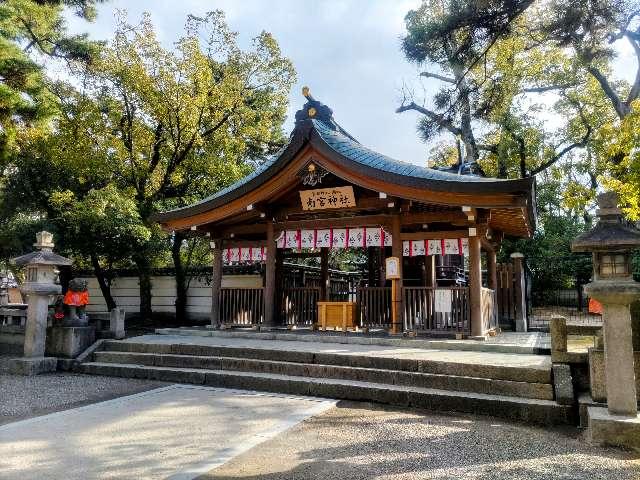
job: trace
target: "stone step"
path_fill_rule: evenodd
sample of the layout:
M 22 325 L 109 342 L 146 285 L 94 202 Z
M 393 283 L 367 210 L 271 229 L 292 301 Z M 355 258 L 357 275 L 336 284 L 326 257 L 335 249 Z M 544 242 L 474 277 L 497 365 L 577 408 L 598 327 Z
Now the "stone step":
M 94 352 L 95 362 L 167 367 L 192 368 L 277 374 L 305 377 L 330 378 L 345 380 L 365 381 L 370 383 L 412 386 L 445 390 L 502 395 L 549 400 L 553 400 L 553 389 L 550 384 L 521 382 L 461 376 L 367 368 L 252 359 L 233 357 L 142 353 L 111 351 Z
M 281 361 L 293 363 L 316 364 L 426 373 L 532 383 L 551 384 L 551 368 L 533 368 L 520 366 L 496 365 L 481 363 L 469 363 L 376 355 L 370 355 L 358 353 L 343 353 L 323 352 L 288 349 L 254 348 L 239 346 L 206 345 L 183 343 L 164 343 L 105 341 L 103 350 L 137 353 L 149 353 L 244 358 L 263 360 Z
M 80 372 L 88 374 L 148 379 L 171 382 L 198 384 L 219 387 L 271 392 L 296 395 L 306 395 L 345 400 L 373 402 L 403 407 L 421 408 L 431 410 L 491 415 L 509 419 L 547 425 L 570 424 L 574 422 L 574 412 L 571 407 L 559 405 L 553 401 L 476 393 L 448 391 L 442 390 L 398 385 L 376 384 L 367 382 L 326 378 L 315 378 L 264 373 L 216 370 L 212 369 L 165 367 L 94 362 L 79 365 Z

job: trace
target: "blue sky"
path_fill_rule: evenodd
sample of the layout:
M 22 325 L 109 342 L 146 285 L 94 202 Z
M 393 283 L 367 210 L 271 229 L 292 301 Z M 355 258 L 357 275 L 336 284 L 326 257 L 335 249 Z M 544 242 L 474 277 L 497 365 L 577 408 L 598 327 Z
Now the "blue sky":
M 229 25 L 240 34 L 240 42 L 246 46 L 253 36 L 264 30 L 271 32 L 279 42 L 284 55 L 293 60 L 299 80 L 290 95 L 289 117 L 285 126 L 286 131 L 291 130 L 293 114 L 305 103 L 300 91 L 303 85 L 308 85 L 314 97 L 330 106 L 337 121 L 364 145 L 397 159 L 425 166 L 429 147 L 419 140 L 415 128 L 418 115 L 412 112 L 395 114 L 401 96 L 400 91 L 404 82 L 416 84 L 418 68 L 405 60 L 400 49 L 400 39 L 404 32 L 404 17 L 409 10 L 418 6 L 421 0 L 128 0 L 112 0 L 100 6 L 98 19 L 93 25 L 72 17 L 68 21 L 73 32 L 88 32 L 93 39 L 109 39 L 114 31 L 114 10 L 125 9 L 132 24 L 137 22 L 145 11 L 150 12 L 160 40 L 168 47 L 182 34 L 187 14 L 198 15 L 217 8 L 225 11 Z M 621 57 L 616 65 L 616 73 L 625 76 L 630 73 L 629 62 L 636 68 L 630 47 L 621 49 Z M 435 88 L 435 83 L 426 83 L 427 88 Z

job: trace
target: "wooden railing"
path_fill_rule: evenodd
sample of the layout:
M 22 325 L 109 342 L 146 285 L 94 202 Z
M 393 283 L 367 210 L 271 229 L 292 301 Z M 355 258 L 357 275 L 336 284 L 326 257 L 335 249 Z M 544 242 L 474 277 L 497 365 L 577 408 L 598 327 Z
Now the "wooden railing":
M 27 314 L 26 305 L 24 307 L 18 308 L 0 307 L 0 325 L 13 325 L 24 326 L 26 321 Z
M 282 290 L 280 305 L 280 317 L 283 325 L 310 326 L 317 321 L 317 303 L 320 298 L 320 287 L 295 287 L 293 288 L 287 288 Z
M 470 333 L 470 327 L 469 289 L 465 287 L 434 288 L 430 287 L 403 287 L 404 303 L 403 321 L 405 330 L 412 330 L 431 333 Z
M 391 287 L 363 287 L 356 290 L 356 298 L 358 309 L 358 320 L 359 326 L 369 328 L 389 328 L 391 325 Z
M 221 288 L 220 293 L 220 316 L 221 322 L 227 325 L 236 325 L 240 326 L 255 325 L 262 323 L 264 316 L 264 311 L 263 288 Z
M 499 327 L 499 323 L 498 316 L 496 298 L 496 292 L 491 289 L 482 287 L 481 292 L 481 307 L 483 326 L 485 331 L 490 329 Z

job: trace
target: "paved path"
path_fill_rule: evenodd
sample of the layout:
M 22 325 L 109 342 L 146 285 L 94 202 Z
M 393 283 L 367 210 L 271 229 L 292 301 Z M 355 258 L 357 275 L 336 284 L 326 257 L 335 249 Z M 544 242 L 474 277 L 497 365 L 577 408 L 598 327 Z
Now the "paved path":
M 9 480 L 139 479 L 190 479 L 217 466 L 309 417 L 332 407 L 336 402 L 318 399 L 178 385 L 173 385 L 146 392 L 0 426 L 0 479 Z
M 146 335 L 127 339 L 126 342 L 160 344 L 188 344 L 218 346 L 229 346 L 239 348 L 250 348 L 284 350 L 364 356 L 372 356 L 411 359 L 418 360 L 430 360 L 446 362 L 498 366 L 525 367 L 542 370 L 549 370 L 551 366 L 550 356 L 542 355 L 501 353 L 430 349 L 374 345 L 322 343 L 295 341 L 269 340 L 262 340 L 239 338 L 208 337 L 177 335 Z

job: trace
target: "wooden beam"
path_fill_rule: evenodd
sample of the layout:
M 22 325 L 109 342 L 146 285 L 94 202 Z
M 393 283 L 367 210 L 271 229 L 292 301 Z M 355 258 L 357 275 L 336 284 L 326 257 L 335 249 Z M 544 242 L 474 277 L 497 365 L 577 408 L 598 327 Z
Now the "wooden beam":
M 280 253 L 284 260 L 285 259 L 296 258 L 314 258 L 321 257 L 321 252 L 292 252 L 284 251 Z
M 235 248 L 242 247 L 250 248 L 265 247 L 267 244 L 266 240 L 247 240 L 237 239 L 239 240 L 231 239 L 229 240 L 225 239 L 225 248 Z
M 464 230 L 438 231 L 429 231 L 411 232 L 401 233 L 400 236 L 401 240 L 420 240 L 443 239 L 465 238 L 469 237 L 468 228 Z
M 387 226 L 391 221 L 391 215 L 363 215 L 352 217 L 340 217 L 317 219 L 313 219 L 279 222 L 275 223 L 275 230 L 280 231 L 285 230 L 314 229 L 350 227 L 371 226 Z
M 466 216 L 460 212 L 452 212 L 403 212 L 400 217 L 402 225 L 417 224 L 442 223 L 451 223 L 456 222 L 464 225 L 468 222 Z

